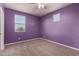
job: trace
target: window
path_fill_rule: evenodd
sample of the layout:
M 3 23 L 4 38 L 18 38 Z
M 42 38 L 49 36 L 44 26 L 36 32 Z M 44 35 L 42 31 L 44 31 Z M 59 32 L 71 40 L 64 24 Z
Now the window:
M 60 13 L 53 15 L 53 22 L 59 22 L 60 20 Z
M 25 32 L 25 16 L 19 15 L 15 15 L 15 32 Z

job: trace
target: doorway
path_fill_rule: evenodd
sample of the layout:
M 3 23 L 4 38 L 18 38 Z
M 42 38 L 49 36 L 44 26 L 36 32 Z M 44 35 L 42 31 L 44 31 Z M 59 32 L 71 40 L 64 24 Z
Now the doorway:
M 0 5 L 0 49 L 3 50 L 4 50 L 4 7 L 3 9 L 2 5 Z

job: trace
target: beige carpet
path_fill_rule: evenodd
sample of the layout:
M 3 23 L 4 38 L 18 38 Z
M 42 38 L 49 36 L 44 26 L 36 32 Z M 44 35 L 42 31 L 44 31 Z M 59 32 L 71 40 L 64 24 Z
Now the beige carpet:
M 6 46 L 5 50 L 4 51 L 0 51 L 0 56 L 78 56 L 79 55 L 79 51 L 73 50 L 62 46 L 57 44 L 46 41 L 42 39 L 37 39 L 33 40 L 24 42 L 11 45 Z

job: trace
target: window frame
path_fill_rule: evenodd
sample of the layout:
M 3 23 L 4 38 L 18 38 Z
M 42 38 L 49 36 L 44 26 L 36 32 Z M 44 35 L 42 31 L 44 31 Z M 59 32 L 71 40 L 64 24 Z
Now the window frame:
M 14 31 L 16 32 L 25 32 L 26 28 L 26 18 L 24 15 L 15 14 L 14 17 Z M 16 20 L 16 15 L 19 16 L 23 16 L 25 18 L 24 21 L 25 21 L 23 31 L 19 31 L 18 29 L 18 31 L 16 30 L 17 28 L 16 23 L 17 25 Z
M 57 14 L 53 14 L 53 22 L 57 23 L 61 21 L 61 13 L 55 13 Z M 56 15 L 57 16 L 58 16 L 56 21 L 55 19 Z M 58 19 L 59 17 L 59 21 Z

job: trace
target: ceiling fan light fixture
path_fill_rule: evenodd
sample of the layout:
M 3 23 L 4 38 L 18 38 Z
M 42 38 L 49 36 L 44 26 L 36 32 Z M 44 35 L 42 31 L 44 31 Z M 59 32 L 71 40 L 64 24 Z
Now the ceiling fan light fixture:
M 46 6 L 42 5 L 40 6 L 43 8 Z
M 41 8 L 41 4 L 39 2 L 38 6 L 39 10 Z
M 39 10 L 41 8 L 42 8 L 46 7 L 42 4 L 40 2 L 38 5 Z

